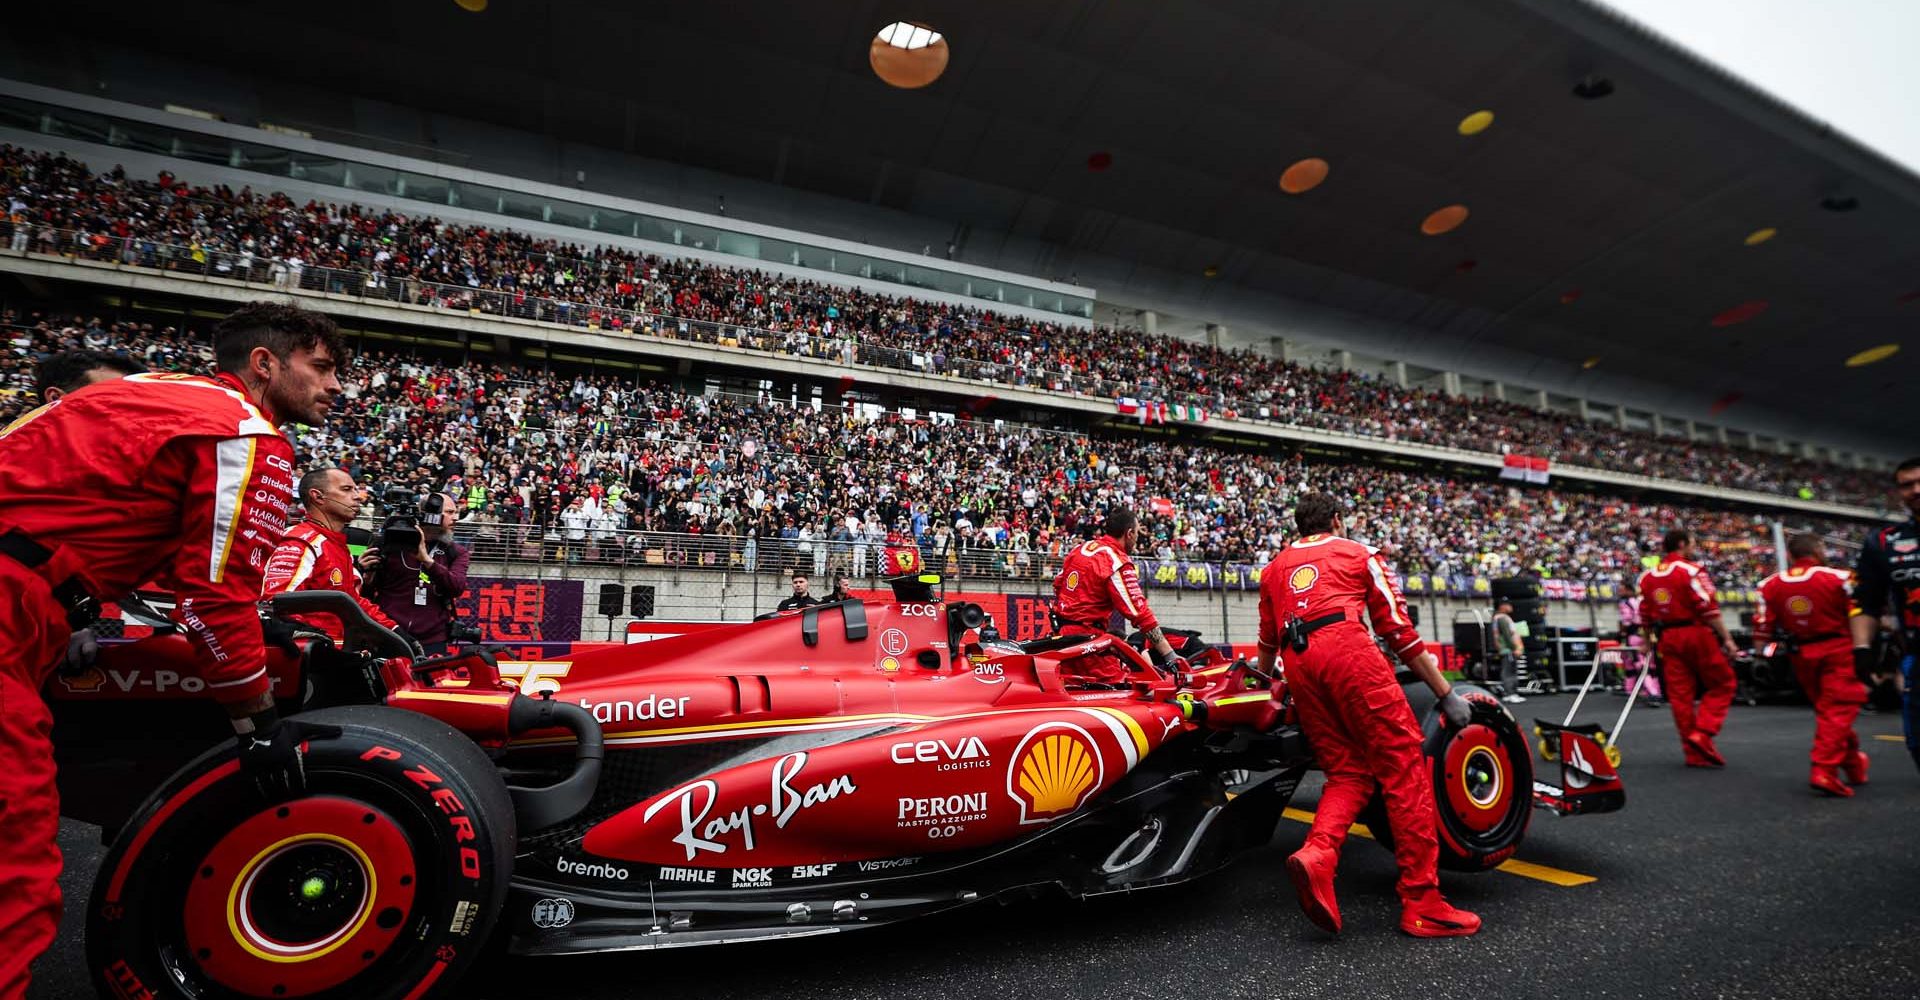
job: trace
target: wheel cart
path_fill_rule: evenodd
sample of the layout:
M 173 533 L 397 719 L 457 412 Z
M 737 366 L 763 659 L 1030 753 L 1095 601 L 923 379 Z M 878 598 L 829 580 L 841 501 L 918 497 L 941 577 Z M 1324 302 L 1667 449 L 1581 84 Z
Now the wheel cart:
M 1535 777 L 1534 805 L 1560 816 L 1618 811 L 1625 806 L 1624 786 L 1618 770 L 1622 760 L 1617 739 L 1649 675 L 1644 669 L 1639 674 L 1611 730 L 1594 723 L 1573 725 L 1573 719 L 1600 675 L 1602 659 L 1596 656 L 1585 680 L 1562 721 L 1555 723 L 1536 718 L 1534 728 L 1538 753 L 1544 762 L 1559 764 L 1561 782 L 1557 786 Z

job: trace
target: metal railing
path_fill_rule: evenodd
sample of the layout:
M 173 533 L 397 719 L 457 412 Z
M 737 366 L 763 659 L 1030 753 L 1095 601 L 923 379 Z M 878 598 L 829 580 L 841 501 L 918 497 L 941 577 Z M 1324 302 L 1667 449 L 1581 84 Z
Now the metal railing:
M 1480 462 L 1499 452 L 1436 443 L 1382 421 L 1324 410 L 1298 400 L 1230 398 L 1223 393 L 1185 393 L 1148 382 L 1109 379 L 1060 365 L 992 362 L 946 356 L 940 343 L 927 336 L 925 345 L 896 347 L 867 343 L 853 335 L 833 336 L 696 319 L 623 307 L 606 301 L 550 298 L 513 290 L 431 282 L 370 271 L 311 266 L 248 253 L 81 231 L 0 225 L 9 249 L 174 273 L 227 279 L 283 291 L 298 290 L 478 315 L 554 324 L 610 336 L 672 340 L 841 364 L 877 367 L 981 385 L 1002 385 L 1111 402 L 1122 397 L 1164 405 L 1177 420 L 1176 406 L 1203 410 L 1210 415 L 1352 435 L 1414 445 Z M 1726 482 L 1668 477 L 1668 481 L 1781 494 L 1786 483 L 1742 479 Z M 1648 475 L 1628 462 L 1618 467 L 1594 465 L 1599 470 Z M 1574 458 L 1605 458 L 1597 453 Z

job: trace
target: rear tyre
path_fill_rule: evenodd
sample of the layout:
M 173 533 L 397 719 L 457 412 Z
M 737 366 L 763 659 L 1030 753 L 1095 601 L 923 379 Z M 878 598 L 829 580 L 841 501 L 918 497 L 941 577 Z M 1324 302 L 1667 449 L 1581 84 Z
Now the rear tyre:
M 507 894 L 516 834 L 511 801 L 496 769 L 476 744 L 446 724 L 419 714 L 381 707 L 328 708 L 297 716 L 301 721 L 340 727 L 340 737 L 310 742 L 306 759 L 308 794 L 270 806 L 260 799 L 228 746 L 209 752 L 187 765 L 150 798 L 116 838 L 95 881 L 87 916 L 87 955 L 101 996 L 393 998 L 435 996 L 448 991 L 485 942 Z
M 1424 688 L 1408 691 L 1417 715 L 1423 719 L 1424 752 L 1429 761 L 1438 816 L 1439 867 L 1452 871 L 1477 872 L 1495 868 L 1513 855 L 1524 838 L 1532 813 L 1533 772 L 1529 744 L 1512 718 L 1487 691 L 1474 685 L 1458 684 L 1454 688 L 1470 700 L 1474 719 L 1459 731 L 1442 725 L 1440 715 L 1432 710 L 1435 700 Z M 1383 801 L 1377 794 L 1359 816 L 1379 843 L 1391 852 L 1394 844 Z

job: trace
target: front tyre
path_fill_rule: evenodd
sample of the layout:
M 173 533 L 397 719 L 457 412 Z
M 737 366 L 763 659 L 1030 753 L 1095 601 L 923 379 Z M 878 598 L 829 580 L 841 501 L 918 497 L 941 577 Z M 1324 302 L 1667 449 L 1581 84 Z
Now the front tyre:
M 324 709 L 299 716 L 302 721 L 339 727 L 340 737 L 310 742 L 306 758 L 308 794 L 273 806 L 262 802 L 228 746 L 203 755 L 174 775 L 122 829 L 96 877 L 87 915 L 87 956 L 101 996 L 210 997 L 416 998 L 445 992 L 477 954 L 505 900 L 516 832 L 511 802 L 497 770 L 474 742 L 437 720 L 397 709 L 358 706 Z
M 1423 751 L 1429 762 L 1436 804 L 1440 868 L 1473 873 L 1498 867 L 1518 850 L 1532 816 L 1533 771 L 1529 743 L 1517 724 L 1490 693 L 1474 685 L 1456 684 L 1455 689 L 1468 699 L 1474 716 L 1468 725 L 1457 730 L 1443 724 L 1431 694 L 1422 687 L 1408 691 L 1416 715 L 1422 719 L 1425 736 Z M 1377 794 L 1360 817 L 1384 848 L 1392 849 L 1393 842 L 1382 799 Z

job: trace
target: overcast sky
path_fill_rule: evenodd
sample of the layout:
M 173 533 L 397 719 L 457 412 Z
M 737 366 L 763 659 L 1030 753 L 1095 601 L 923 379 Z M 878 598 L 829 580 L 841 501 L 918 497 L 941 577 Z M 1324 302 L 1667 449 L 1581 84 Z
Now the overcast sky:
M 1913 50 L 1920 37 L 1920 0 L 1598 0 L 1913 170 L 1920 170 L 1920 114 L 1913 110 L 1913 99 L 1920 90 L 1920 62 Z

